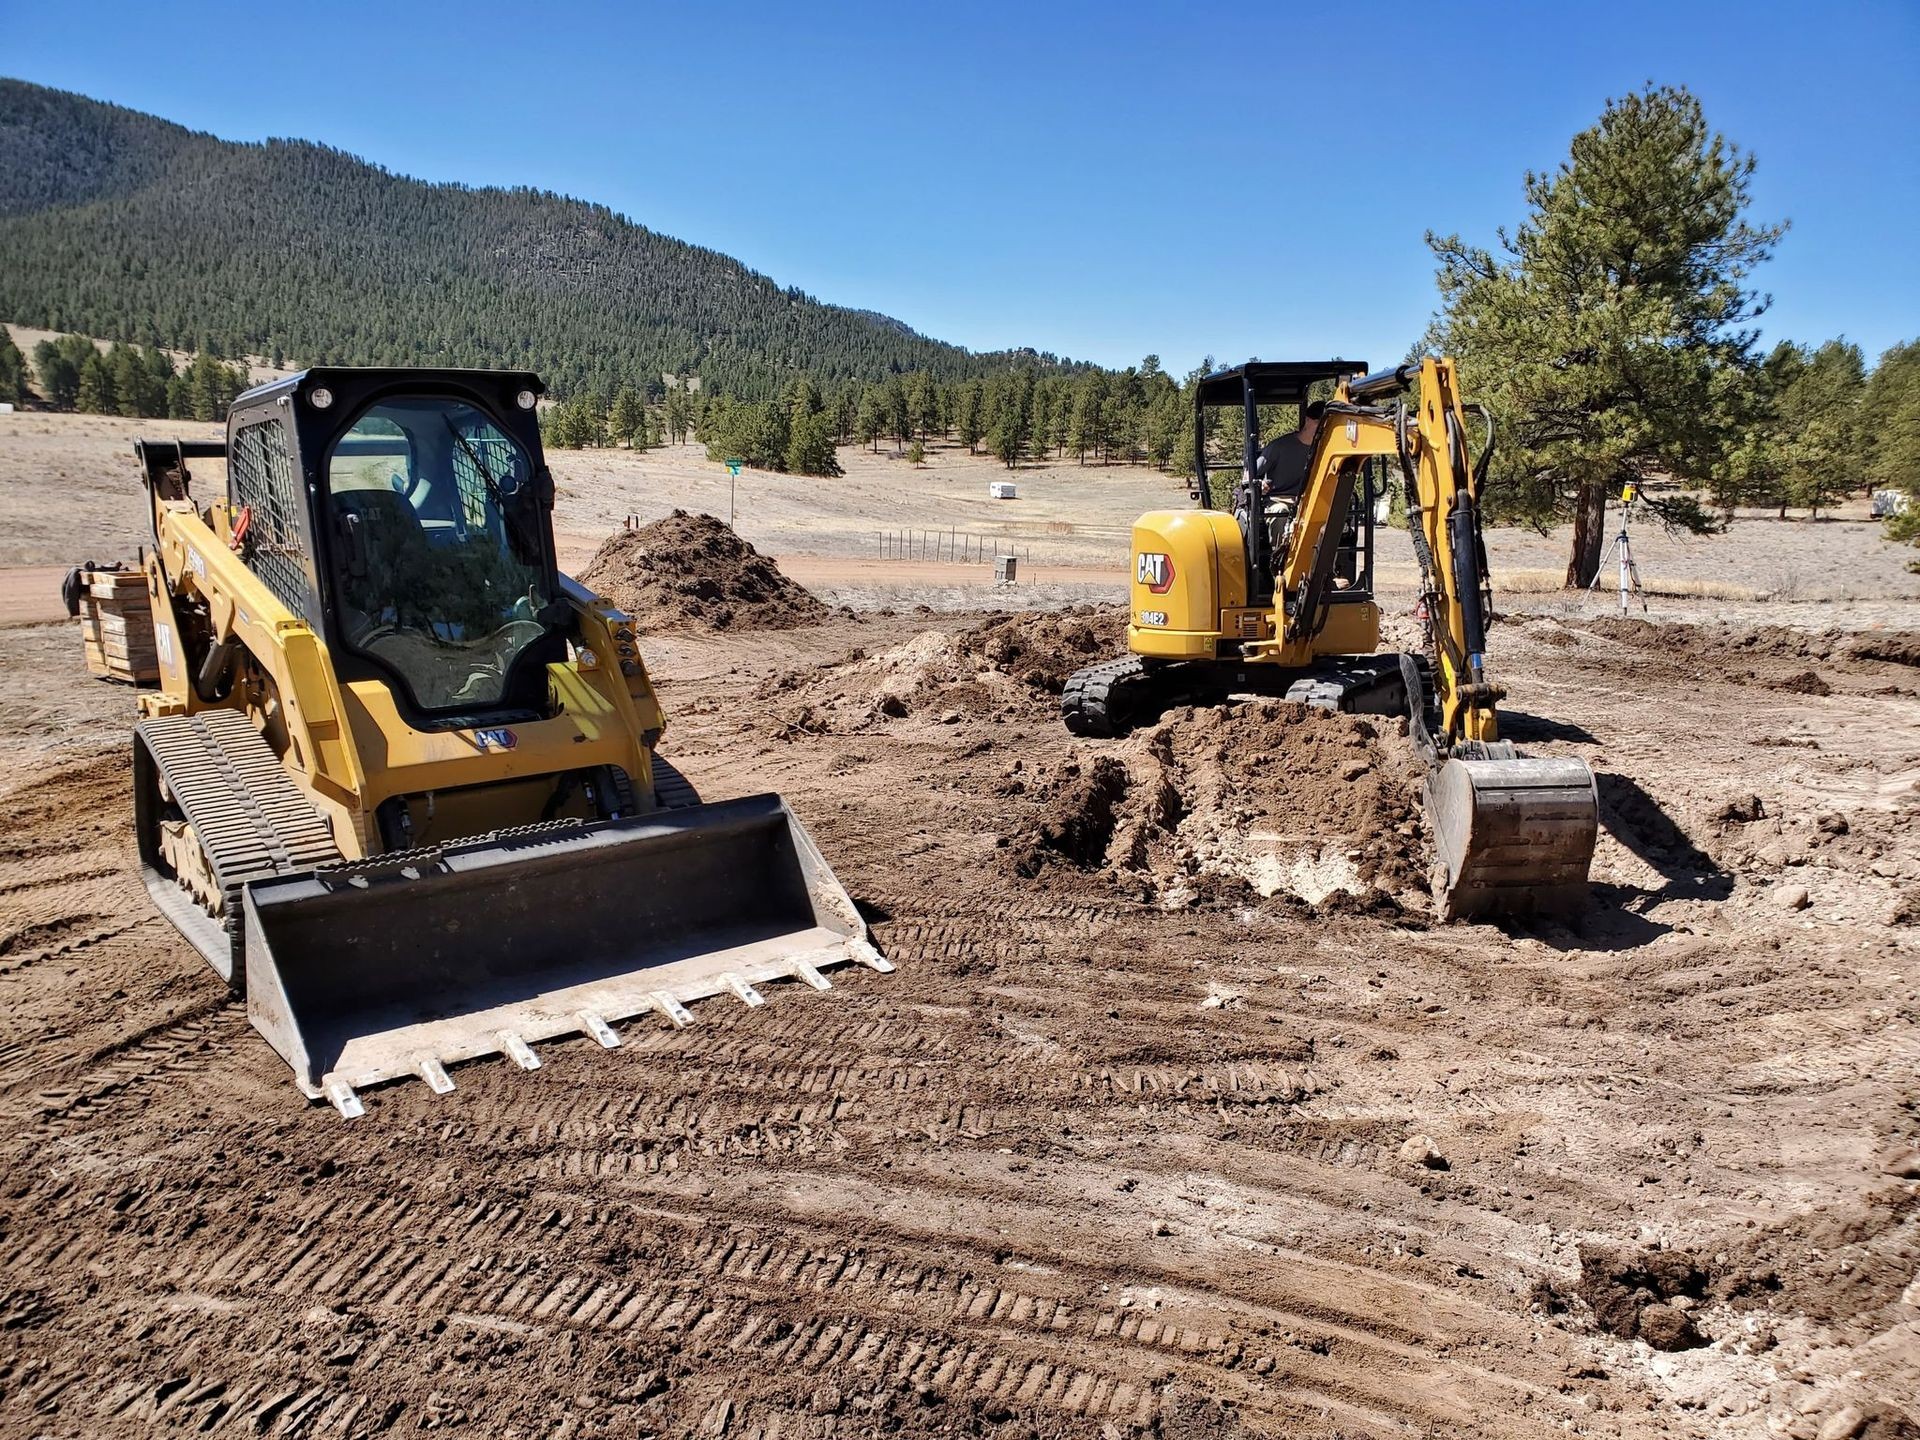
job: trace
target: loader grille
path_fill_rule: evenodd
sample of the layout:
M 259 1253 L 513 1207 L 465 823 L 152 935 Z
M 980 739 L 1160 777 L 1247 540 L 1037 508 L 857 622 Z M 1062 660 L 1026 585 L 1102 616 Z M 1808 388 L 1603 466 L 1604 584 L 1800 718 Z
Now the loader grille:
M 246 564 L 294 614 L 305 614 L 309 583 L 299 522 L 300 500 L 280 420 L 273 419 L 241 427 L 235 434 L 228 458 L 230 497 L 235 506 L 252 508 Z

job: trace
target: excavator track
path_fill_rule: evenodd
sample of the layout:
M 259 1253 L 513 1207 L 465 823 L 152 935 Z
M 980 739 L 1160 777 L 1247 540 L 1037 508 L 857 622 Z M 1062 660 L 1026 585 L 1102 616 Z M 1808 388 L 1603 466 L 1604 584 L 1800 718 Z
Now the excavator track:
M 246 883 L 342 860 L 329 826 L 295 785 L 268 744 L 242 712 L 222 709 L 144 720 L 135 729 L 136 820 L 145 882 L 155 903 L 231 986 L 242 990 L 245 980 L 242 898 Z M 209 913 L 184 886 L 182 879 L 161 857 L 161 831 L 171 809 L 189 825 L 221 897 L 218 913 Z
M 1127 730 L 1150 689 L 1150 673 L 1140 657 L 1127 656 L 1083 668 L 1070 676 L 1063 690 L 1061 700 L 1062 720 L 1071 734 L 1108 739 Z
M 1174 702 L 1215 703 L 1245 694 L 1269 695 L 1331 711 L 1396 715 L 1407 712 L 1408 700 L 1399 654 L 1335 657 L 1300 671 L 1227 660 L 1168 663 L 1150 669 L 1140 657 L 1128 656 L 1084 668 L 1069 677 L 1061 697 L 1062 720 L 1071 734 L 1108 739 L 1155 718 Z M 1423 657 L 1412 657 L 1423 682 L 1422 704 L 1428 696 L 1427 663 Z

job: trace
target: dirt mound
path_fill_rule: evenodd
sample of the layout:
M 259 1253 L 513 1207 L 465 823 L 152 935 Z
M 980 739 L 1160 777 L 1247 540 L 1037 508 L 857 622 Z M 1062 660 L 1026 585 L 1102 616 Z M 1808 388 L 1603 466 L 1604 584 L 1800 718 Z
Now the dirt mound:
M 1920 668 L 1920 631 L 1898 631 L 1888 633 L 1863 635 L 1855 639 L 1847 652 L 1855 658 Z
M 1428 858 L 1418 800 L 1418 766 L 1407 743 L 1374 718 L 1338 715 L 1280 700 L 1177 710 L 1083 768 L 1072 762 L 1041 786 L 1041 812 L 1008 846 L 1014 872 L 1031 877 L 1053 863 L 1102 872 L 1126 889 L 1171 906 L 1220 897 L 1291 895 L 1316 906 L 1416 894 L 1425 889 Z
M 604 542 L 579 577 L 582 583 L 634 616 L 639 630 L 704 629 L 708 630 L 789 629 L 820 620 L 830 613 L 828 607 L 715 517 L 676 510 L 666 518 L 632 530 L 617 531 Z
M 1769 687 L 1783 692 L 1817 696 L 1826 696 L 1832 694 L 1832 688 L 1818 673 L 1810 669 L 1796 671 L 1767 681 Z
M 1702 625 L 1615 617 L 1598 617 L 1572 627 L 1640 649 L 1654 651 L 1669 657 L 1691 657 L 1723 663 L 1760 658 L 1810 660 L 1825 660 L 1845 652 L 1844 637 L 1833 631 L 1811 632 L 1773 625 L 1746 626 L 1722 622 Z
M 1655 1349 L 1671 1351 L 1695 1348 L 1708 1343 L 1693 1324 L 1688 1310 L 1706 1296 L 1709 1275 L 1689 1254 L 1676 1250 L 1645 1250 L 1599 1245 L 1582 1245 L 1579 1252 L 1581 1270 L 1577 1293 L 1590 1307 L 1598 1327 L 1623 1339 L 1642 1339 Z
M 857 651 L 843 663 L 780 675 L 763 690 L 762 697 L 794 700 L 838 731 L 918 714 L 950 723 L 966 720 L 1032 718 L 1052 712 L 1068 677 L 1083 666 L 1124 653 L 1126 616 L 1124 607 L 1084 605 L 1057 612 L 1022 612 L 996 616 L 958 632 L 930 630 L 876 655 Z

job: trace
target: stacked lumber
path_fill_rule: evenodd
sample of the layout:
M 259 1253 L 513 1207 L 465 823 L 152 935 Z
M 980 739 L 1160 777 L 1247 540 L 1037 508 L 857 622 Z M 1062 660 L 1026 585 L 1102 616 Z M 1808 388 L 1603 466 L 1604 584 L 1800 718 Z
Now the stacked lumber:
M 130 683 L 158 682 L 159 674 L 150 601 L 145 574 L 139 570 L 84 569 L 80 570 L 79 619 L 87 666 L 94 676 Z

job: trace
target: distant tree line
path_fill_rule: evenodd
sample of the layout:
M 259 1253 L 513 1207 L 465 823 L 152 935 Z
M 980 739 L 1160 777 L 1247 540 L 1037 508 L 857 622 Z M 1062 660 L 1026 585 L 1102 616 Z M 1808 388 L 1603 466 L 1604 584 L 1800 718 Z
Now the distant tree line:
M 610 397 L 590 393 L 558 403 L 542 412 L 545 442 L 559 448 L 622 446 L 638 449 L 697 437 L 713 460 L 736 458 L 755 468 L 827 476 L 841 473 L 834 451 L 841 445 L 863 444 L 877 453 L 883 441 L 922 464 L 930 439 L 954 440 L 976 454 L 989 454 L 1008 467 L 1072 456 L 1080 465 L 1143 464 L 1166 471 L 1191 472 L 1193 449 L 1191 384 L 1209 365 L 1180 384 L 1166 374 L 1156 356 L 1116 372 L 1086 367 L 1067 375 L 1021 365 L 981 377 L 949 382 L 923 370 L 893 375 L 877 383 L 821 383 L 808 374 L 792 376 L 776 397 L 761 402 L 722 393 L 623 387 Z
M 103 351 L 86 336 L 68 335 L 38 342 L 33 349 L 31 366 L 10 336 L 0 331 L 0 402 L 22 404 L 36 400 L 56 409 L 120 416 L 222 421 L 231 403 L 250 384 L 247 366 L 225 363 L 207 354 L 197 354 L 181 369 L 164 349 L 117 343 Z

